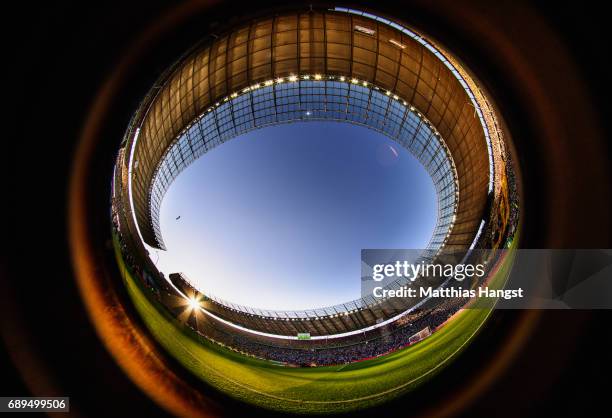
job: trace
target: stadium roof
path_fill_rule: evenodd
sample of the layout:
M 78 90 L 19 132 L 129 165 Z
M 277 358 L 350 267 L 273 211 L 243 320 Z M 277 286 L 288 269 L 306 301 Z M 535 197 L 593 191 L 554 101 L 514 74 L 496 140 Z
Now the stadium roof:
M 234 105 L 240 97 L 254 104 L 252 86 L 277 92 L 279 80 L 314 89 L 318 80 L 307 80 L 303 77 L 325 76 L 325 85 L 345 79 L 350 87 L 334 86 L 349 98 L 353 78 L 369 91 L 368 102 L 373 96 L 372 91 L 381 91 L 403 105 L 422 120 L 431 123 L 431 132 L 439 134 L 445 145 L 439 149 L 448 153 L 456 171 L 456 186 L 453 203 L 453 221 L 442 224 L 450 229 L 439 234 L 446 235 L 446 248 L 468 248 L 478 233 L 495 169 L 491 144 L 492 122 L 482 103 L 482 96 L 472 88 L 475 84 L 452 57 L 418 35 L 389 20 L 347 9 L 337 9 L 283 14 L 251 21 L 223 34 L 184 57 L 163 77 L 141 105 L 127 133 L 127 162 L 130 183 L 130 208 L 133 208 L 138 227 L 145 242 L 153 247 L 164 248 L 157 216 L 161 199 L 170 182 L 191 162 L 213 145 L 236 136 L 246 129 L 236 122 Z M 216 120 L 207 126 L 224 127 L 223 134 L 214 137 L 200 134 L 201 150 L 192 147 L 190 127 L 201 126 L 207 112 L 227 116 L 227 121 Z M 393 113 L 388 102 L 379 106 L 385 109 L 385 118 L 379 118 L 382 125 L 377 127 L 364 121 L 357 121 L 389 134 Z M 284 121 L 278 118 L 257 123 L 257 109 L 250 108 L 251 128 Z M 348 106 L 339 110 L 346 113 L 346 120 L 355 122 Z M 221 112 L 223 104 L 234 100 L 231 111 Z M 312 110 L 299 106 L 299 112 Z M 440 213 L 438 226 L 445 215 Z M 274 95 L 274 107 L 279 108 Z M 301 92 L 289 94 L 300 97 Z

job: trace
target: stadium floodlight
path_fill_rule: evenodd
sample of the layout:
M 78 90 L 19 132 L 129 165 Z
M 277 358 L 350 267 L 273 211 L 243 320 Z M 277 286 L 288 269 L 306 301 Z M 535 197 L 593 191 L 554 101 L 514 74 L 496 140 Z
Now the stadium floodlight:
M 363 26 L 359 25 L 355 25 L 354 28 L 354 30 L 367 35 L 374 36 L 376 33 L 377 32 L 373 29 Z
M 200 308 L 200 304 L 198 300 L 194 297 L 190 297 L 192 298 L 188 298 L 187 300 L 189 307 L 193 310 Z
M 398 47 L 402 49 L 405 49 L 406 47 L 407 46 L 398 41 L 394 39 L 389 39 L 389 42 Z

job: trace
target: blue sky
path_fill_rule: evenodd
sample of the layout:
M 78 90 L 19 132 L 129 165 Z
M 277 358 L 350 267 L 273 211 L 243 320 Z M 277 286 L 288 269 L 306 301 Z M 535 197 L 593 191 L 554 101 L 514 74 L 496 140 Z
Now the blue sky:
M 275 126 L 256 130 L 227 142 L 206 154 L 181 173 L 167 192 L 161 208 L 161 229 L 168 250 L 151 256 L 164 274 L 182 271 L 203 290 L 235 303 L 269 309 L 303 309 L 328 306 L 358 298 L 360 294 L 360 252 L 362 248 L 425 248 L 435 226 L 437 206 L 435 190 L 427 172 L 410 153 L 385 136 L 369 129 L 344 123 L 328 122 L 303 122 Z

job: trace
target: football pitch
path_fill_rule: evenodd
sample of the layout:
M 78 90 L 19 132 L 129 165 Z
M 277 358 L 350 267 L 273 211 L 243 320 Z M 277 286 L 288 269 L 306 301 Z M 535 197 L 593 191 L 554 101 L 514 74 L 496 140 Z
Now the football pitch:
M 136 308 L 149 330 L 165 349 L 198 378 L 227 394 L 242 401 L 278 411 L 301 413 L 325 413 L 344 412 L 375 405 L 396 397 L 416 387 L 432 377 L 461 352 L 476 335 L 490 314 L 490 309 L 466 309 L 459 312 L 437 332 L 419 343 L 378 358 L 345 365 L 307 368 L 297 368 L 280 366 L 273 363 L 245 356 L 200 338 L 172 317 L 160 306 L 145 294 L 147 290 L 141 287 L 125 266 L 116 245 L 116 254 L 127 288 Z M 513 255 L 508 253 L 489 286 L 503 283 L 512 265 Z

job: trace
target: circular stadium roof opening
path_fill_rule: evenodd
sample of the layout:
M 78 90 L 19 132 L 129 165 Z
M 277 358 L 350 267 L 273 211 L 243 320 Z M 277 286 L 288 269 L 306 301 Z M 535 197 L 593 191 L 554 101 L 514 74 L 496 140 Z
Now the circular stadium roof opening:
M 455 164 L 441 135 L 425 116 L 396 94 L 363 80 L 316 73 L 279 77 L 252 84 L 221 99 L 183 129 L 162 156 L 153 176 L 150 209 L 156 243 L 167 250 L 160 223 L 160 208 L 169 187 L 185 169 L 199 158 L 222 143 L 255 130 L 282 124 L 286 125 L 298 122 L 339 122 L 367 128 L 395 141 L 395 147 L 387 148 L 393 157 L 399 156 L 396 148 L 405 150 L 418 160 L 430 176 L 437 196 L 436 224 L 426 241 L 397 240 L 393 246 L 390 240 L 374 242 L 360 241 L 353 237 L 353 266 L 337 272 L 344 277 L 340 278 L 327 265 L 327 273 L 321 271 L 326 263 L 313 257 L 312 263 L 320 268 L 307 267 L 308 257 L 304 255 L 277 254 L 275 264 L 294 256 L 297 262 L 301 261 L 299 270 L 288 278 L 279 272 L 269 272 L 278 279 L 270 281 L 269 276 L 260 275 L 258 279 L 248 273 L 248 269 L 236 269 L 228 258 L 218 252 L 219 247 L 210 242 L 196 259 L 209 270 L 194 265 L 194 261 L 184 260 L 195 277 L 177 263 L 166 265 L 197 289 L 221 304 L 246 312 L 251 309 L 284 310 L 325 308 L 331 310 L 343 309 L 344 303 L 365 304 L 360 299 L 360 250 L 369 247 L 411 247 L 438 251 L 445 243 L 456 218 L 458 182 Z M 229 265 L 223 266 L 201 257 L 207 253 L 216 255 L 209 258 L 229 260 Z M 418 226 L 422 221 L 407 209 L 404 216 Z M 243 249 L 242 254 L 230 255 L 236 261 L 247 256 L 249 250 Z M 300 241 L 299 237 L 284 240 L 285 249 L 290 241 Z M 315 224 L 310 228 L 321 228 L 320 234 L 326 234 L 325 228 Z M 356 149 L 353 144 L 347 142 L 347 149 Z M 260 231 L 261 239 L 270 233 Z M 381 161 L 389 154 L 377 155 Z M 241 273 L 243 278 L 229 279 Z M 248 288 L 258 290 L 253 294 L 248 292 Z M 259 244 L 250 253 L 263 247 Z M 210 175 L 205 181 L 215 181 Z M 327 249 L 327 256 L 335 250 Z M 404 193 L 410 193 L 405 184 Z M 209 215 L 201 213 L 202 220 Z M 352 296 L 340 299 L 338 295 Z M 240 220 L 227 220 L 234 224 Z M 159 255 L 164 261 L 169 258 Z M 414 195 L 412 201 L 419 201 Z M 186 245 L 193 245 L 193 239 Z
M 361 297 L 361 249 L 366 248 L 426 248 L 437 222 L 436 190 L 428 172 L 410 152 L 379 132 L 352 124 L 313 120 L 271 126 L 246 133 L 200 158 L 178 176 L 165 195 L 160 216 L 167 251 L 156 251 L 156 266 L 163 272 L 182 272 L 196 288 L 209 297 L 253 308 L 273 310 L 303 310 L 338 305 Z

